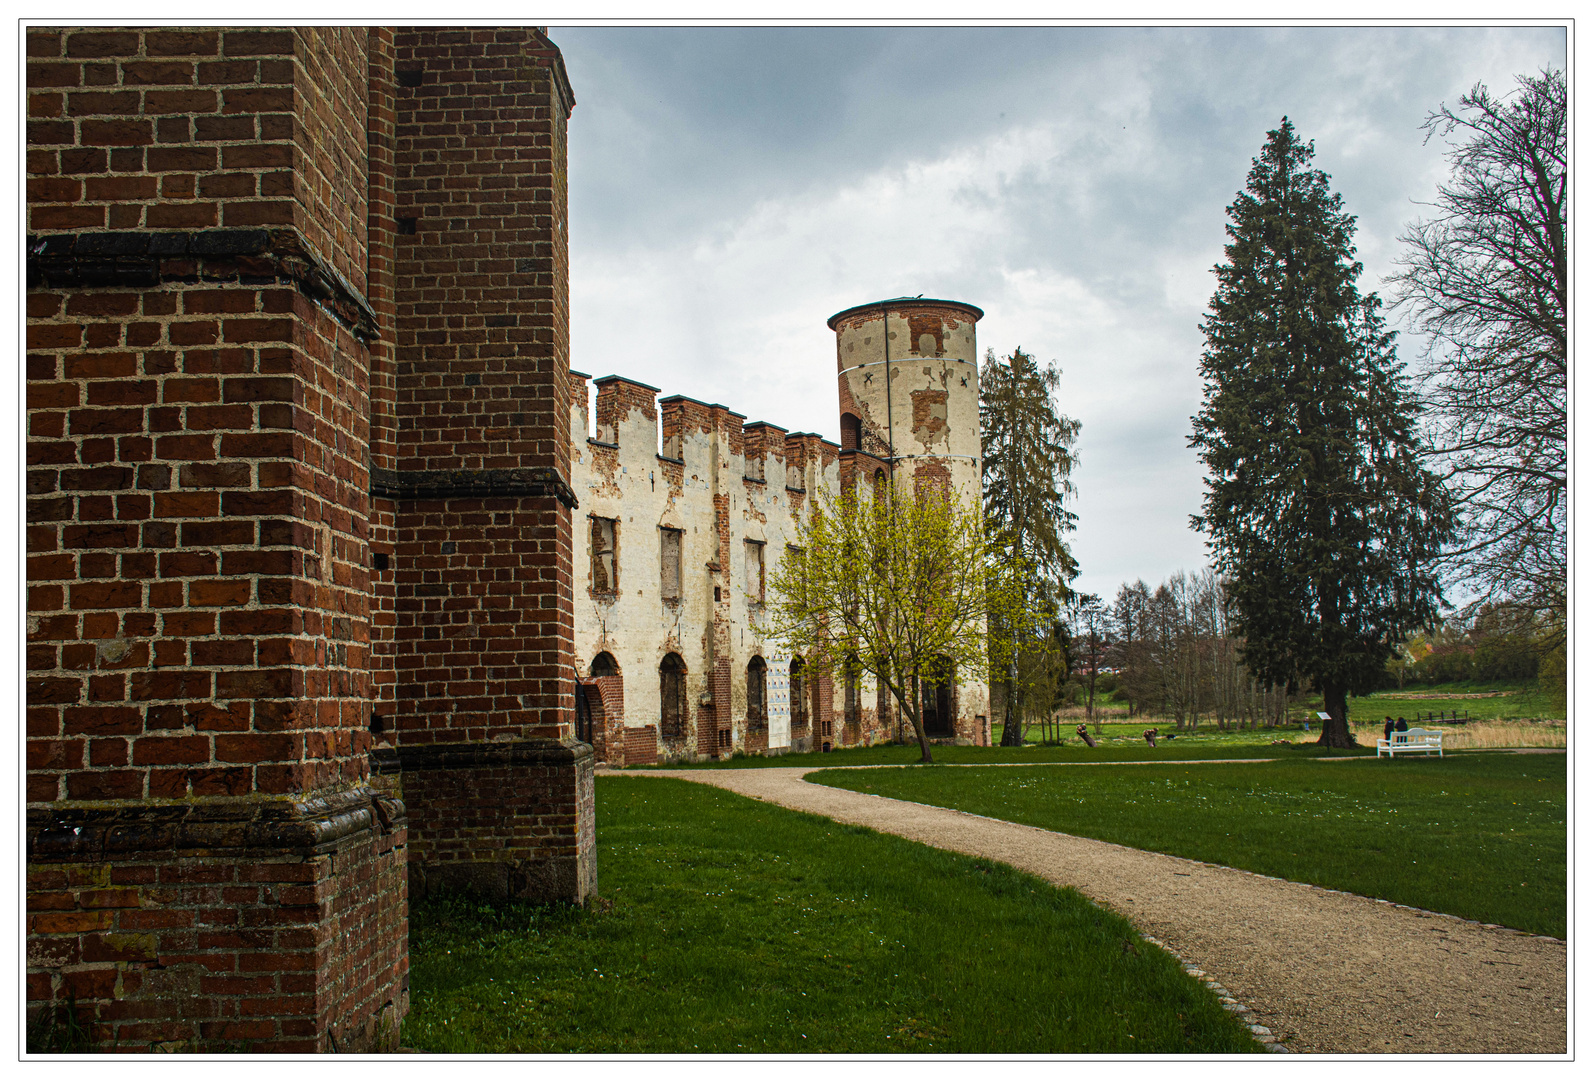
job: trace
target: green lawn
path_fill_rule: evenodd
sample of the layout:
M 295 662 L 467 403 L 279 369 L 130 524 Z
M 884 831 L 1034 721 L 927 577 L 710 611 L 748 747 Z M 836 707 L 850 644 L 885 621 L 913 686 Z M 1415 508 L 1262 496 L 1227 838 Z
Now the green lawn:
M 1288 758 L 1262 764 L 1107 768 L 898 769 L 818 772 L 807 779 L 838 787 L 937 805 L 1281 877 L 1560 937 L 1566 934 L 1566 756 L 1473 753 L 1441 758 L 1323 762 Z
M 1565 703 L 1542 691 L 1533 683 L 1457 683 L 1426 686 L 1412 684 L 1401 690 L 1386 690 L 1351 703 L 1352 717 L 1381 721 L 1384 714 L 1403 715 L 1413 720 L 1417 713 L 1459 710 L 1479 719 L 1566 719 Z M 1500 696 L 1476 696 L 1481 694 L 1496 694 Z
M 1371 755 L 1372 749 L 1328 750 L 1311 744 L 1272 746 L 1270 740 L 1290 738 L 1303 733 L 1296 731 L 1217 734 L 1213 728 L 1197 736 L 1185 736 L 1150 747 L 1141 736 L 1146 725 L 1105 725 L 1096 750 L 1089 749 L 1075 737 L 1061 746 L 991 747 L 936 745 L 931 748 L 935 764 L 985 764 L 1066 761 L 1130 761 L 1185 760 L 1227 756 L 1248 758 L 1267 757 L 1287 758 L 1336 757 Z M 921 755 L 916 743 L 839 749 L 829 752 L 739 756 L 727 760 L 656 766 L 661 769 L 700 769 L 798 767 L 816 768 L 864 765 L 904 765 L 916 763 Z M 626 771 L 640 771 L 654 766 L 631 766 Z
M 1103 722 L 1098 733 L 1094 724 L 1087 725 L 1092 737 L 1102 746 L 1139 748 L 1144 750 L 1146 760 L 1176 752 L 1182 753 L 1192 747 L 1201 748 L 1192 756 L 1215 756 L 1215 747 L 1244 752 L 1236 756 L 1264 756 L 1288 752 L 1269 745 L 1278 739 L 1292 742 L 1303 738 L 1313 740 L 1320 735 L 1320 726 L 1313 721 L 1311 733 L 1304 731 L 1298 723 L 1288 727 L 1220 731 L 1215 723 L 1207 723 L 1180 731 L 1171 720 L 1151 718 L 1124 722 Z M 1078 722 L 1061 724 L 1062 745 L 1089 753 L 1075 732 Z M 1160 732 L 1158 750 L 1151 751 L 1142 734 L 1150 727 Z M 1028 742 L 1038 744 L 1043 737 L 1039 725 L 1029 725 L 1026 734 Z M 1003 724 L 993 726 L 992 742 L 999 745 Z
M 405 1045 L 434 1052 L 746 1053 L 931 1051 L 953 1053 L 1255 1052 L 1259 1047 L 1213 995 L 1118 916 L 1018 871 L 681 781 L 605 776 L 597 783 L 600 889 L 611 909 L 422 901 L 411 909 L 411 1011 L 403 1029 Z

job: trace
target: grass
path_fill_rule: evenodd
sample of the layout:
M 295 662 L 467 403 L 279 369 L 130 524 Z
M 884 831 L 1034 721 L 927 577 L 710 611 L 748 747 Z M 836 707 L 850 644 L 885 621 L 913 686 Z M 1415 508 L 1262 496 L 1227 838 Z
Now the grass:
M 1275 740 L 1315 739 L 1316 734 L 1284 729 L 1220 733 L 1209 727 L 1197 735 L 1180 733 L 1175 741 L 1162 740 L 1157 748 L 1150 747 L 1141 736 L 1146 725 L 1105 725 L 1093 751 L 1075 737 L 1059 746 L 989 747 L 938 745 L 931 747 L 935 763 L 964 765 L 1071 761 L 1129 761 L 1184 760 L 1226 756 L 1253 757 L 1338 757 L 1372 753 L 1370 749 L 1328 750 L 1309 743 L 1270 744 Z M 629 766 L 626 772 L 650 769 L 701 769 L 802 767 L 813 768 L 870 765 L 904 765 L 916 763 L 921 755 L 916 743 L 835 749 L 828 753 L 819 752 L 740 756 L 718 761 L 652 766 Z
M 1512 720 L 1501 719 L 1457 725 L 1445 725 L 1445 749 L 1489 749 L 1522 747 L 1567 748 L 1567 725 L 1564 721 Z
M 1566 758 L 1561 755 L 1478 754 L 1438 758 L 1320 762 L 1284 759 L 1262 764 L 1082 769 L 911 769 L 820 772 L 807 777 L 814 782 L 961 810 L 1294 880 L 1563 938 L 1566 931 Z
M 1379 723 L 1384 714 L 1403 715 L 1413 721 L 1417 712 L 1463 711 L 1478 719 L 1524 719 L 1565 720 L 1566 710 L 1564 702 L 1541 690 L 1534 681 L 1526 683 L 1492 683 L 1470 682 L 1426 686 L 1413 684 L 1399 690 L 1386 690 L 1352 702 L 1352 716 L 1369 721 L 1375 718 Z
M 597 783 L 600 884 L 609 909 L 426 900 L 411 911 L 411 1011 L 403 1029 L 405 1045 L 434 1052 L 741 1053 L 1102 1053 L 1147 1052 L 1245 1053 L 1260 1049 L 1215 997 L 1117 915 L 1010 868 L 787 810 L 684 781 L 605 776 Z
M 1227 748 L 1244 751 L 1247 757 L 1253 751 L 1274 752 L 1268 749 L 1275 742 L 1299 743 L 1303 745 L 1314 745 L 1321 729 L 1315 722 L 1310 733 L 1303 730 L 1298 723 L 1288 727 L 1219 730 L 1214 722 L 1178 730 L 1172 720 L 1157 718 L 1137 718 L 1131 722 L 1102 722 L 1100 735 L 1093 723 L 1086 726 L 1096 741 L 1113 747 L 1128 746 L 1146 747 L 1148 757 L 1154 757 L 1144 739 L 1143 732 L 1150 727 L 1159 731 L 1159 751 L 1175 751 L 1180 742 L 1184 747 Z M 1063 745 L 1084 750 L 1084 744 L 1074 732 L 1080 722 L 1062 724 Z M 1039 725 L 1030 725 L 1026 734 L 1030 743 L 1039 743 L 1042 737 Z M 992 733 L 992 742 L 999 744 L 1003 725 L 995 724 Z
M 1526 748 L 1550 748 L 1563 749 L 1567 747 L 1567 725 L 1565 721 L 1525 719 L 1486 719 L 1457 724 L 1435 722 L 1425 727 L 1443 732 L 1443 743 L 1446 753 L 1453 750 L 1484 750 Z M 1374 749 L 1382 734 L 1381 729 L 1363 729 L 1353 732 L 1360 747 Z M 1412 723 L 1412 728 L 1424 725 Z

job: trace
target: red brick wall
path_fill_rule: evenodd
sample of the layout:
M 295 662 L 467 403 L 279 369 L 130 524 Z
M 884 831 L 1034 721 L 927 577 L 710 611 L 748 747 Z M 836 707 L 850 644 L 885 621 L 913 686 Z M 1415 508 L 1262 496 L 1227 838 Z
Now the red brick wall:
M 564 158 L 567 87 L 547 39 L 535 30 L 462 30 L 401 28 L 396 37 L 396 213 L 415 233 L 397 236 L 397 467 L 400 473 L 547 469 L 568 476 L 568 257 Z M 458 495 L 402 502 L 397 513 L 395 624 L 398 728 L 405 743 L 535 736 L 562 739 L 573 734 L 573 615 L 571 510 L 554 498 L 489 498 Z
M 597 889 L 595 862 L 589 855 L 594 845 L 592 751 L 586 744 L 528 740 L 514 742 L 404 746 L 378 757 L 399 773 L 403 800 L 409 811 L 409 869 L 411 893 L 417 895 L 460 890 L 496 897 L 532 897 L 582 900 Z
M 638 727 L 628 727 L 624 729 L 625 749 L 624 765 L 649 765 L 656 764 L 658 760 L 658 740 L 656 725 L 645 725 Z
M 39 1019 L 72 995 L 98 1041 L 127 1048 L 391 1049 L 407 1002 L 406 865 L 424 886 L 492 879 L 495 891 L 579 900 L 596 888 L 591 751 L 572 743 L 570 494 L 568 488 L 568 269 L 565 122 L 573 102 L 557 51 L 540 31 L 320 28 L 29 31 L 29 93 L 29 681 L 30 1018 Z M 485 815 L 479 792 L 513 791 L 510 814 Z M 384 775 L 371 780 L 372 731 L 382 731 Z M 402 804 L 377 790 L 417 800 L 412 833 Z
M 368 64 L 367 115 L 367 165 L 369 221 L 366 265 L 367 297 L 380 326 L 391 328 L 396 324 L 395 271 L 396 228 L 394 182 L 396 135 L 394 67 L 394 31 L 390 28 L 367 29 Z M 385 734 L 391 735 L 396 707 L 396 618 L 395 573 L 397 504 L 392 497 L 380 497 L 373 493 L 369 509 L 371 694 L 373 710 Z M 373 471 L 397 469 L 396 351 L 391 329 L 382 337 L 369 343 L 370 461 Z
M 596 423 L 600 431 L 613 431 L 617 429 L 617 425 L 626 421 L 632 411 L 638 412 L 645 420 L 657 422 L 656 404 L 658 389 L 632 380 L 617 376 L 607 376 L 597 380 Z
M 596 759 L 617 767 L 625 765 L 625 751 L 624 730 L 625 716 L 623 675 L 600 676 L 591 681 L 596 684 L 601 704 L 601 712 L 594 711 L 594 748 Z M 601 726 L 596 725 L 599 716 L 602 720 Z
M 271 1048 L 313 1048 L 367 1024 L 380 1009 L 401 1017 L 403 850 L 367 813 L 335 857 L 288 829 L 270 843 L 219 821 L 319 820 L 328 791 L 368 803 L 369 598 L 367 535 L 368 339 L 374 325 L 357 285 L 364 280 L 364 32 L 319 28 L 304 31 L 112 30 L 29 32 L 29 647 L 28 757 L 30 867 L 39 876 L 29 915 L 56 912 L 34 927 L 39 948 L 68 960 L 29 969 L 33 1012 L 72 993 L 104 1039 L 148 1048 L 144 1041 L 260 1039 Z M 102 934 L 133 933 L 139 920 L 176 929 L 197 918 L 206 942 L 156 935 L 117 960 Z M 189 996 L 172 988 L 211 972 L 246 972 L 250 989 Z M 281 924 L 321 936 L 300 967 L 273 969 L 272 958 L 302 946 L 264 928 Z M 64 840 L 69 822 L 75 838 L 120 827 L 145 842 L 127 851 Z M 253 875 L 263 864 L 314 885 L 313 903 Z M 139 886 L 114 898 L 60 888 L 80 879 Z M 202 858 L 181 845 L 188 827 L 209 829 Z
M 392 623 L 394 755 L 410 817 L 411 887 L 468 889 L 503 895 L 582 900 L 595 886 L 591 750 L 574 742 L 572 516 L 575 500 L 569 489 L 568 253 L 565 125 L 573 99 L 556 49 L 538 29 L 399 28 L 393 36 L 394 349 L 391 470 L 378 474 L 379 494 L 393 497 Z
M 295 793 L 364 778 L 367 625 L 362 463 L 356 455 L 363 432 L 362 350 L 345 329 L 291 287 L 177 288 L 154 291 L 36 290 L 30 294 L 29 628 L 31 801 Z M 206 261 L 205 271 L 226 272 L 229 264 Z
M 295 227 L 306 243 L 358 290 L 364 289 L 365 175 L 364 29 L 315 27 L 257 29 L 201 28 L 34 30 L 28 31 L 29 231 Z
M 188 858 L 179 850 L 124 851 L 115 859 L 52 856 L 53 848 L 81 847 L 47 829 L 38 834 L 29 868 L 28 983 L 30 1002 L 75 999 L 93 1040 L 105 1048 L 141 1052 L 160 1049 L 301 1052 L 396 1049 L 400 1022 L 407 1009 L 407 920 L 403 894 L 405 830 L 401 804 L 342 796 L 327 808 L 358 819 L 342 838 L 330 843 L 299 842 L 300 855 L 248 848 Z M 189 840 L 227 840 L 244 822 L 292 833 L 304 827 L 266 810 L 244 819 L 236 809 L 197 808 L 178 818 L 168 813 L 163 826 Z M 127 824 L 81 814 L 70 819 L 114 848 Z

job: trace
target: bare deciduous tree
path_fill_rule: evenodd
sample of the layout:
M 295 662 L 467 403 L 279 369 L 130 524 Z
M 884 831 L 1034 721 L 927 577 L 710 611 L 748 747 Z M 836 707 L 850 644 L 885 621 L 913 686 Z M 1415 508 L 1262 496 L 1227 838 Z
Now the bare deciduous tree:
M 1264 685 L 1242 662 L 1228 595 L 1223 582 L 1209 567 L 1193 575 L 1176 573 L 1152 592 L 1142 580 L 1121 587 L 1111 615 L 1116 637 L 1108 662 L 1116 666 L 1118 700 L 1128 699 L 1133 713 L 1173 720 L 1181 731 L 1210 717 L 1225 731 L 1231 723 L 1241 727 L 1274 726 L 1282 722 L 1289 695 L 1287 687 Z
M 1516 610 L 1563 624 L 1566 600 L 1567 247 L 1566 243 L 1567 87 L 1564 72 L 1546 71 L 1536 78 L 1522 77 L 1517 92 L 1497 99 L 1480 83 L 1452 109 L 1443 105 L 1424 123 L 1428 138 L 1458 136 L 1448 154 L 1453 173 L 1439 190 L 1432 218 L 1411 224 L 1401 238 L 1408 246 L 1397 281 L 1402 306 L 1428 338 L 1422 391 L 1434 422 L 1435 451 L 1446 465 L 1464 531 L 1446 557 L 1449 580 L 1474 594 L 1468 613 L 1484 603 L 1513 602 Z

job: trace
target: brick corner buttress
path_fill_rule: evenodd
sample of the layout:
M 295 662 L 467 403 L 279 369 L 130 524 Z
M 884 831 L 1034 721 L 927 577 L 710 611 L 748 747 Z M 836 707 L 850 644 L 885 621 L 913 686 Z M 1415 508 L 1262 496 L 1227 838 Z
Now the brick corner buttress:
M 78 1048 L 133 1050 L 363 1051 L 396 1049 L 408 999 L 408 893 L 417 849 L 420 884 L 579 901 L 595 888 L 590 749 L 571 739 L 569 484 L 552 432 L 568 365 L 564 126 L 573 102 L 557 51 L 540 30 L 325 28 L 28 29 L 27 962 L 29 1041 L 44 1044 L 70 1030 Z M 493 115 L 458 127 L 439 149 L 415 125 L 444 56 Z M 463 876 L 431 865 L 495 862 Z M 424 281 L 419 258 L 452 265 Z
M 395 355 L 391 384 L 391 424 L 374 482 L 384 533 L 392 543 L 390 632 L 394 676 L 381 706 L 392 734 L 378 765 L 410 808 L 410 888 L 416 896 L 462 888 L 498 897 L 581 902 L 596 889 L 592 751 L 575 734 L 570 453 L 564 429 L 569 411 L 567 124 L 574 101 L 560 55 L 541 29 L 423 27 L 397 29 L 394 44 Z

